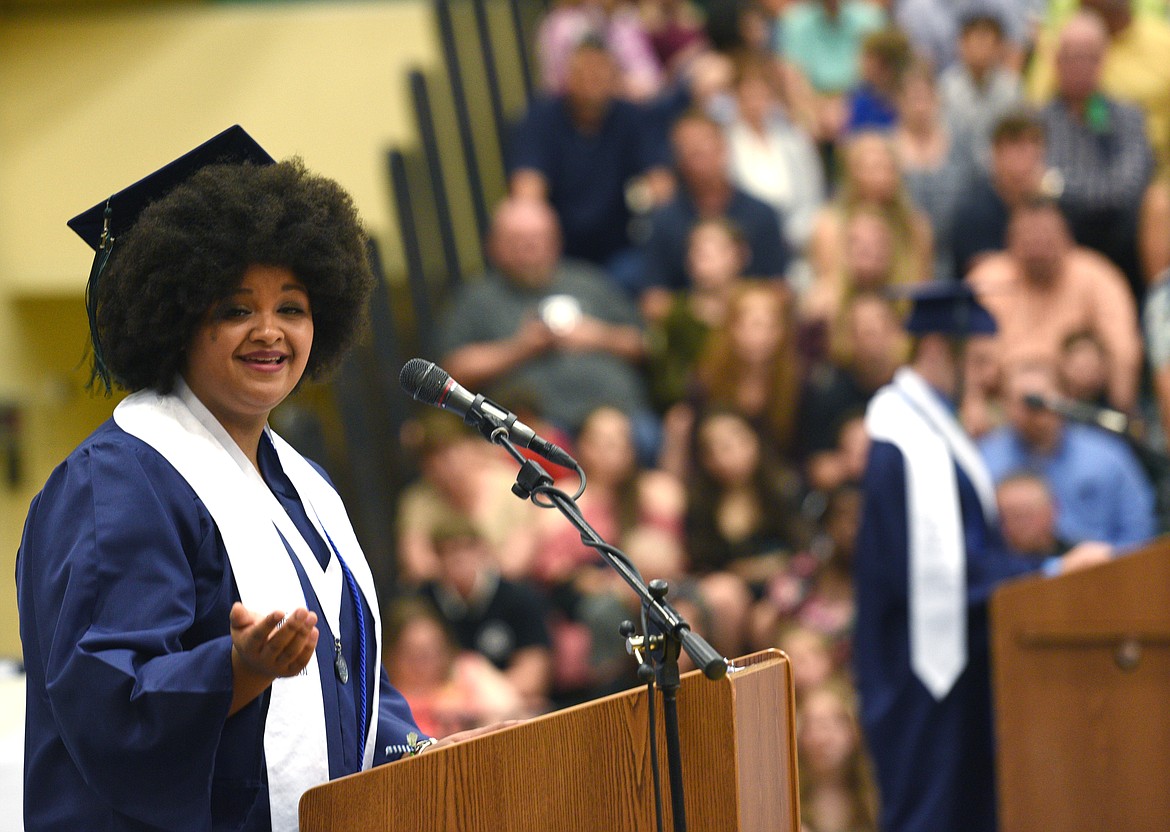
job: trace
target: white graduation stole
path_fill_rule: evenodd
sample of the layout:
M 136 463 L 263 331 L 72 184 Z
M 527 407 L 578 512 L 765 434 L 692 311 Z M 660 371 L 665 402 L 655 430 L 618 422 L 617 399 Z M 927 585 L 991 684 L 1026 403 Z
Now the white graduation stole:
M 220 531 L 243 604 L 262 616 L 276 609 L 288 613 L 306 605 L 304 591 L 281 536 L 299 559 L 334 635 L 340 636 L 339 620 L 344 580 L 337 556 L 331 558 L 325 570 L 252 463 L 180 377 L 172 396 L 139 390 L 116 407 L 113 419 L 123 430 L 149 444 L 169 461 L 204 503 Z M 329 779 L 328 746 L 319 664 L 315 654 L 300 675 L 273 681 L 264 738 L 273 832 L 293 831 L 298 829 L 298 801 L 304 791 Z M 285 473 L 293 484 L 321 538 L 337 547 L 354 577 L 372 614 L 375 629 L 372 655 L 380 656 L 381 630 L 373 579 L 339 496 L 328 483 L 298 452 L 266 427 Z M 375 677 L 368 715 L 369 727 L 362 769 L 372 766 L 378 720 L 379 684 Z
M 898 370 L 892 383 L 878 392 L 867 409 L 866 426 L 872 439 L 892 442 L 905 458 L 909 565 L 909 602 L 911 666 L 916 675 L 935 698 L 940 700 L 948 693 L 967 663 L 966 556 L 955 464 L 962 468 L 974 486 L 989 524 L 997 522 L 993 483 L 977 449 L 919 374 L 908 368 Z

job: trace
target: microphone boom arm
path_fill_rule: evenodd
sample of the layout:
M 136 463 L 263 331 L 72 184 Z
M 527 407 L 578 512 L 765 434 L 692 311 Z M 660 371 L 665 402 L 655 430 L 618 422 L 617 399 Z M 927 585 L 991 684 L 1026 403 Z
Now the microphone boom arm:
M 486 413 L 480 419 L 479 428 L 491 442 L 504 448 L 521 467 L 512 493 L 541 507 L 558 509 L 580 534 L 582 542 L 597 551 L 634 591 L 641 600 L 645 633 L 644 644 L 653 645 L 656 639 L 650 632 L 651 627 L 659 632 L 657 647 L 650 646 L 647 652 L 658 652 L 653 674 L 662 693 L 674 832 L 687 832 L 677 704 L 677 693 L 680 686 L 678 659 L 680 649 L 685 651 L 708 679 L 717 680 L 727 675 L 728 663 L 705 639 L 696 634 L 665 598 L 668 588 L 667 581 L 653 579 L 648 586 L 638 570 L 621 550 L 605 542 L 584 517 L 574 499 L 553 486 L 553 479 L 538 463 L 522 456 L 510 440 L 508 426 Z M 584 472 L 576 465 L 582 484 L 584 491 Z M 499 422 L 494 428 L 489 424 L 493 421 Z M 544 497 L 548 502 L 541 502 L 537 497 Z M 657 795 L 657 775 L 654 779 Z
M 507 436 L 507 427 L 500 423 L 491 429 L 488 417 L 481 420 L 479 428 L 490 441 L 504 448 L 521 467 L 511 491 L 520 499 L 529 500 L 543 508 L 557 508 L 580 534 L 583 543 L 596 550 L 631 588 L 648 610 L 652 620 L 670 637 L 678 639 L 687 654 L 709 679 L 716 680 L 726 675 L 727 661 L 701 636 L 694 632 L 684 618 L 665 600 L 664 593 L 657 592 L 656 581 L 651 581 L 649 586 L 625 553 L 605 541 L 585 519 L 574 499 L 552 485 L 553 479 L 538 463 L 521 455 Z M 548 504 L 538 501 L 538 496 L 548 500 Z

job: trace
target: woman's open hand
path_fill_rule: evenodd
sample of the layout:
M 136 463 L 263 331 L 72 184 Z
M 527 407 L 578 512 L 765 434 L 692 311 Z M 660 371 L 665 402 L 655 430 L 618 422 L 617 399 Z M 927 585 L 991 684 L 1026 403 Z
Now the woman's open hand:
M 233 605 L 230 614 L 230 625 L 232 642 L 233 696 L 230 716 L 254 699 L 270 685 L 275 678 L 295 676 L 307 666 L 314 653 L 319 636 L 316 614 L 301 607 L 286 617 L 281 611 L 273 611 L 261 618 L 238 602 Z

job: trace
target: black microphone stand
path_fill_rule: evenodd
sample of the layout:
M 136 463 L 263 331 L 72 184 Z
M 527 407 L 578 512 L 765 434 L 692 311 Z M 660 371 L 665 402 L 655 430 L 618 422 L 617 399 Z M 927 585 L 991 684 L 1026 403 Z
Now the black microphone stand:
M 727 660 L 716 652 L 706 640 L 692 631 L 689 625 L 666 600 L 669 585 L 663 580 L 653 580 L 648 586 L 627 556 L 618 549 L 606 543 L 584 518 L 573 498 L 553 486 L 553 479 L 537 462 L 525 458 L 509 440 L 507 426 L 486 414 L 471 422 L 491 442 L 504 448 L 521 467 L 511 491 L 518 497 L 544 508 L 556 508 L 580 533 L 582 542 L 596 550 L 640 598 L 647 632 L 643 638 L 627 638 L 627 644 L 647 648 L 647 653 L 661 653 L 656 657 L 655 680 L 663 693 L 664 713 L 674 832 L 685 832 L 686 824 L 677 705 L 677 692 L 680 685 L 679 656 L 683 649 L 710 680 L 716 680 L 727 675 Z M 547 498 L 548 504 L 540 502 L 537 497 Z

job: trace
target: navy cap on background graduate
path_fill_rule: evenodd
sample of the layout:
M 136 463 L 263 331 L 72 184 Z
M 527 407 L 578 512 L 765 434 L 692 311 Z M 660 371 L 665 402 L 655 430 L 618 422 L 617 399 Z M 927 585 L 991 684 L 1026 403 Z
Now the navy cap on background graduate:
M 911 310 L 905 323 L 905 328 L 910 334 L 919 335 L 933 333 L 960 337 L 994 334 L 997 330 L 995 320 L 988 310 L 981 305 L 969 285 L 962 282 L 939 281 L 918 284 L 898 294 L 912 301 Z

